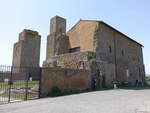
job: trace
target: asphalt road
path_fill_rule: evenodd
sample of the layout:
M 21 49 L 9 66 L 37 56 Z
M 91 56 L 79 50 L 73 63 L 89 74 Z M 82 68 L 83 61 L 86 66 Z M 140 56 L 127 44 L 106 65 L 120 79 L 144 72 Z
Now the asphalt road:
M 16 103 L 0 105 L 0 113 L 136 113 L 137 109 L 142 106 L 145 102 L 150 101 L 150 89 L 142 90 L 130 90 L 116 89 L 118 90 L 113 90 L 101 91 L 86 93 L 75 95 L 66 96 L 54 98 L 48 98 L 36 100 L 20 102 Z M 139 113 L 143 113 L 145 112 L 141 112 Z

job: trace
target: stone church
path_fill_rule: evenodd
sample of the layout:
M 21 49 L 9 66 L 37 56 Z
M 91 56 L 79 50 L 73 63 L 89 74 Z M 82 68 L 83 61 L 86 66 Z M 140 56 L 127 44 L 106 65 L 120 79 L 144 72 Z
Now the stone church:
M 55 74 L 55 77 L 58 76 L 58 78 L 54 80 L 62 82 L 59 78 L 61 75 L 61 73 L 57 74 L 59 70 L 64 71 L 64 76 L 66 75 L 65 72 L 69 70 L 73 70 L 77 71 L 76 76 L 81 71 L 85 70 L 85 72 L 89 79 L 83 80 L 79 79 L 77 83 L 81 83 L 88 80 L 88 85 L 84 88 L 95 87 L 106 87 L 111 86 L 115 83 L 120 84 L 128 83 L 129 84 L 135 84 L 139 82 L 143 83 L 145 72 L 143 60 L 143 53 L 142 51 L 143 45 L 142 45 L 119 31 L 102 21 L 86 20 L 79 20 L 70 30 L 66 32 L 66 19 L 58 16 L 54 16 L 50 21 L 50 32 L 47 38 L 47 42 L 46 59 L 43 63 L 42 72 L 42 76 L 48 77 L 42 80 L 44 84 L 46 79 L 54 74 Z M 19 34 L 19 40 L 20 38 L 19 44 L 15 44 L 14 48 L 14 52 L 13 65 L 22 66 L 39 66 L 40 46 L 40 36 L 37 32 L 26 30 L 23 32 L 31 34 L 26 36 Z M 21 51 L 23 55 L 20 54 L 18 58 L 16 53 L 18 47 L 18 51 Z M 21 42 L 26 39 L 30 41 L 24 45 L 24 42 Z M 69 72 L 69 75 L 75 76 L 74 73 Z M 72 87 L 76 87 L 73 83 Z M 25 58 L 28 61 L 24 61 Z M 77 87 L 81 87 L 78 84 Z M 56 85 L 58 84 L 52 83 Z M 81 73 L 84 74 L 84 72 Z

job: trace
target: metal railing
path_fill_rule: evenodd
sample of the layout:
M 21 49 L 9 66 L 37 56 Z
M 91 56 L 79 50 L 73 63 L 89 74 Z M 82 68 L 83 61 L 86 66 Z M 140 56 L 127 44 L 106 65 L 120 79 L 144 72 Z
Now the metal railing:
M 0 104 L 8 103 L 11 102 L 22 101 L 31 99 L 35 99 L 40 98 L 40 89 L 41 69 L 36 67 L 37 68 L 31 67 L 23 67 L 25 68 L 9 66 L 4 65 L 0 65 Z

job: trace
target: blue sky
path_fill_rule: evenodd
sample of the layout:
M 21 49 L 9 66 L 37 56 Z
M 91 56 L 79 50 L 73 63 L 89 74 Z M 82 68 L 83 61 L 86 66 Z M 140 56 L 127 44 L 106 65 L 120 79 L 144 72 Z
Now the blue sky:
M 45 58 L 46 50 L 46 40 L 49 30 L 50 18 L 57 15 L 67 18 L 67 29 L 69 29 L 80 19 L 100 20 L 104 21 L 130 37 L 144 45 L 144 50 L 143 48 L 144 56 L 144 60 L 146 71 L 146 73 L 150 73 L 150 34 L 149 36 L 150 30 L 150 0 L 0 0 L 0 57 L 0 64 L 10 65 L 12 61 L 13 44 L 18 40 L 18 33 L 25 29 L 32 29 L 37 31 L 41 34 L 42 38 L 41 49 L 41 65 Z

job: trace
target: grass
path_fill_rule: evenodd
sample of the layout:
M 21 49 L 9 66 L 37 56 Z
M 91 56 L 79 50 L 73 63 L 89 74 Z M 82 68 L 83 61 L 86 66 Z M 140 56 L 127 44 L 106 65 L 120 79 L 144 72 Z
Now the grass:
M 24 94 L 10 94 L 10 101 L 15 100 L 26 100 L 26 95 Z M 28 93 L 27 96 L 27 100 L 34 99 L 39 97 L 38 93 L 34 94 Z M 9 98 L 9 94 L 7 93 L 3 94 L 1 94 L 0 97 L 2 97 Z M 0 101 L 1 101 L 1 100 L 0 99 Z
M 14 82 L 12 82 L 14 83 L 10 86 L 16 88 L 20 88 L 25 87 L 26 83 L 26 81 L 20 80 Z M 0 90 L 3 90 L 5 88 L 9 88 L 10 84 L 9 86 L 8 83 L 0 82 Z M 28 83 L 28 87 L 34 87 L 34 86 L 39 84 L 39 81 L 29 81 Z
M 144 80 L 144 86 L 119 86 L 119 88 L 132 89 L 150 89 L 150 77 L 145 77 Z
M 150 86 L 150 77 L 145 77 L 145 84 L 148 86 Z
M 9 91 L 10 85 L 9 84 L 4 82 L 0 82 L 0 92 L 4 91 L 4 93 L 2 93 L 1 92 L 0 97 L 4 97 L 8 98 L 9 96 Z M 20 80 L 13 82 L 12 86 L 11 84 L 11 89 L 16 89 L 22 91 L 20 90 L 25 88 L 27 84 L 26 85 L 26 81 Z M 12 99 L 21 99 L 21 100 L 26 98 L 25 92 L 21 93 L 20 91 L 19 93 L 11 92 L 10 97 Z M 27 92 L 27 99 L 31 99 L 38 98 L 39 93 L 38 92 L 34 93 L 36 92 L 31 93 L 33 92 Z M 29 81 L 28 84 L 28 88 L 30 89 L 36 87 L 40 86 L 39 85 L 39 81 Z

